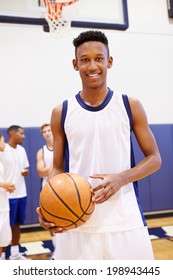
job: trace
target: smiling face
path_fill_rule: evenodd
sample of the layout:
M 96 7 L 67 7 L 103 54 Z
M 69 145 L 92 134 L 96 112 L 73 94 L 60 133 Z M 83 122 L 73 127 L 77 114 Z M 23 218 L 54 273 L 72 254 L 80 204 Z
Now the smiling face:
M 87 89 L 91 88 L 94 89 L 106 84 L 107 70 L 109 68 L 111 68 L 112 64 L 112 57 L 108 57 L 108 50 L 106 46 L 102 43 L 97 41 L 89 41 L 82 44 L 77 48 L 76 53 L 76 59 L 73 60 L 73 65 L 75 70 L 79 70 L 80 76 L 82 80 L 83 89 Z

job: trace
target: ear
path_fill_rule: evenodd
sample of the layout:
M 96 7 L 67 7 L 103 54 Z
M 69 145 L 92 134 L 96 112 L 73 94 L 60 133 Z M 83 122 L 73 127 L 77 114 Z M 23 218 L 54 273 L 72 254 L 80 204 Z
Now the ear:
M 78 65 L 77 59 L 73 59 L 73 61 L 72 61 L 74 69 L 77 71 L 79 70 Z
M 108 59 L 108 63 L 107 67 L 110 68 L 112 67 L 113 63 L 113 57 L 110 56 Z

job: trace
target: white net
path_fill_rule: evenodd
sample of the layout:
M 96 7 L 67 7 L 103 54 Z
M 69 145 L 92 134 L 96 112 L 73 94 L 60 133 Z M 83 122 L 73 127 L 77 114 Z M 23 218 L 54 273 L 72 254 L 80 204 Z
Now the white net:
M 80 0 L 63 1 L 57 0 L 59 1 L 53 0 L 42 0 L 43 14 L 43 15 L 48 23 L 49 27 L 49 30 L 51 34 L 57 37 L 60 37 L 68 35 L 71 28 L 71 21 L 73 16 L 75 15 L 77 8 L 76 3 Z

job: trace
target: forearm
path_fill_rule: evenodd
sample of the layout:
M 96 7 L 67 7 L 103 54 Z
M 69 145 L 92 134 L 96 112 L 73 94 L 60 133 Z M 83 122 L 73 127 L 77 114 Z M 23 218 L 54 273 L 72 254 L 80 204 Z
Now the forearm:
M 57 168 L 58 167 L 53 167 L 49 173 L 48 175 L 48 179 L 52 178 L 52 177 L 64 172 L 64 168 L 63 167 Z
M 161 159 L 159 153 L 156 155 L 151 155 L 147 156 L 134 167 L 121 173 L 122 179 L 124 181 L 123 185 L 125 185 L 131 182 L 137 181 L 146 177 L 152 174 L 161 168 Z
M 37 169 L 38 175 L 40 178 L 47 177 L 49 173 L 50 169 L 50 167 L 45 167 L 41 169 Z

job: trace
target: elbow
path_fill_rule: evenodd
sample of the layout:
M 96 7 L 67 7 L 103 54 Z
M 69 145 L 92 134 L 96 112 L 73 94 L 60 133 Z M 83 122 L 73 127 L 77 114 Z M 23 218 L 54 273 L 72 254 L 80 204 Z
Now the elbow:
M 156 170 L 154 171 L 157 171 L 161 168 L 162 164 L 162 160 L 160 154 L 158 154 L 155 161 L 155 166 Z
M 37 170 L 37 173 L 40 178 L 44 177 L 43 176 L 41 171 Z

